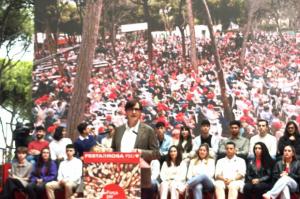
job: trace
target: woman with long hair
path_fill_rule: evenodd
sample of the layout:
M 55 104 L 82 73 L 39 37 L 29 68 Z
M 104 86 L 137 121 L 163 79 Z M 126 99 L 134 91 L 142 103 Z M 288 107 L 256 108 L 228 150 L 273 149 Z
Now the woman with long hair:
M 30 178 L 30 182 L 27 188 L 28 195 L 30 199 L 36 199 L 43 195 L 45 190 L 45 184 L 48 182 L 55 180 L 57 175 L 57 167 L 56 163 L 52 160 L 51 161 L 50 151 L 48 147 L 44 148 L 43 148 L 37 162 L 35 163 L 34 168 L 31 174 Z
M 288 121 L 285 128 L 284 135 L 279 139 L 278 146 L 278 151 L 277 155 L 280 160 L 284 152 L 283 151 L 285 146 L 290 145 L 294 147 L 297 155 L 300 155 L 300 136 L 297 124 L 293 121 Z
M 245 199 L 252 199 L 252 195 L 256 199 L 261 199 L 263 194 L 264 193 L 272 187 L 272 170 L 274 165 L 274 161 L 271 157 L 269 153 L 268 149 L 265 144 L 261 142 L 256 142 L 253 148 L 254 159 L 248 164 L 246 176 L 246 183 L 244 187 L 244 193 Z
M 188 180 L 185 186 L 186 190 L 192 190 L 193 196 L 194 199 L 202 199 L 203 197 L 203 191 L 205 191 L 210 192 L 214 190 L 213 175 L 214 177 L 215 167 L 215 160 L 209 156 L 209 145 L 205 143 L 202 143 L 196 153 L 197 157 L 191 160 L 188 170 L 187 177 Z
M 72 142 L 70 138 L 67 138 L 65 137 L 66 133 L 66 128 L 61 126 L 60 126 L 56 128 L 53 136 L 53 140 L 49 143 L 50 155 L 52 160 L 56 160 L 58 163 L 65 159 L 66 159 L 66 147 L 68 144 L 72 144 Z
M 163 199 L 167 199 L 168 194 L 169 190 L 171 194 L 171 199 L 178 199 L 179 197 L 179 190 L 184 184 L 186 176 L 186 172 L 187 170 L 186 165 L 182 160 L 182 156 L 180 150 L 174 145 L 173 145 L 169 148 L 168 152 L 167 157 L 162 166 L 160 174 L 161 183 L 160 186 L 160 198 Z
M 182 154 L 182 159 L 188 162 L 189 162 L 191 158 L 195 155 L 194 151 L 192 150 L 193 146 L 192 137 L 190 128 L 186 126 L 182 126 L 180 130 L 180 135 L 178 144 L 178 148 Z
M 275 181 L 275 183 L 271 190 L 270 190 L 264 194 L 263 193 L 263 198 L 267 199 L 271 199 L 276 198 L 279 196 L 282 198 L 288 199 L 292 197 L 290 197 L 290 192 L 296 192 L 299 186 L 298 183 L 300 179 L 300 163 L 296 158 L 295 148 L 290 145 L 288 145 L 284 147 L 283 156 L 282 160 L 278 161 L 275 166 L 273 172 L 273 177 Z

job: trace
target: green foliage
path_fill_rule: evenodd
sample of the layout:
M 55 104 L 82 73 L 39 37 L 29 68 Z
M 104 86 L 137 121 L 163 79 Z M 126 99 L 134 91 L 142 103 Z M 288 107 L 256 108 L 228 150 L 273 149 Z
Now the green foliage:
M 0 48 L 5 44 L 10 45 L 20 39 L 28 44 L 31 40 L 31 35 L 33 34 L 32 13 L 32 3 L 28 0 L 2 0 L 0 3 L 0 30 L 1 34 L 0 35 Z
M 31 103 L 32 105 L 31 92 L 32 86 L 31 84 L 32 62 L 23 62 L 21 61 L 16 63 L 12 62 L 11 64 L 12 66 L 4 71 L 0 80 L 1 90 L 1 94 L 4 99 L 2 102 L 1 106 L 5 107 L 5 108 L 10 110 L 14 110 L 18 113 L 21 118 L 26 119 L 31 119 Z
M 214 24 L 219 24 L 220 22 L 223 26 L 223 30 L 227 29 L 231 21 L 240 25 L 243 20 L 245 12 L 245 0 L 208 0 L 207 3 L 210 10 L 211 17 Z M 205 24 L 206 22 L 205 21 L 206 17 L 204 11 L 202 0 L 198 0 L 193 2 L 193 6 L 195 14 L 194 17 L 198 18 L 200 24 Z

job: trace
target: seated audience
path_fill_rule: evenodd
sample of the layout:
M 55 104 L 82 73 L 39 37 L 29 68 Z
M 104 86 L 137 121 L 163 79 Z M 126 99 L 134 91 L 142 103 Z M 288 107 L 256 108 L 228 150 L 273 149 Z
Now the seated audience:
M 283 159 L 278 161 L 275 166 L 273 172 L 273 177 L 275 181 L 275 183 L 271 190 L 270 190 L 264 194 L 263 193 L 263 198 L 267 199 L 271 199 L 276 198 L 280 195 L 280 198 L 290 199 L 291 198 L 290 193 L 298 191 L 299 187 L 300 173 L 300 163 L 296 158 L 295 148 L 292 146 L 288 145 L 284 147 L 283 158 Z
M 252 137 L 251 136 L 250 142 L 249 159 L 253 158 L 254 155 L 252 150 L 256 142 L 263 142 L 266 146 L 272 158 L 275 159 L 277 150 L 277 141 L 276 137 L 270 134 L 269 125 L 267 120 L 260 119 L 257 123 L 258 129 L 258 134 Z
M 160 185 L 160 198 L 163 199 L 167 199 L 168 194 L 169 190 L 171 194 L 171 199 L 178 199 L 179 197 L 179 191 L 182 187 L 184 184 L 186 177 L 187 167 L 186 169 L 186 164 L 182 159 L 182 155 L 180 150 L 174 145 L 172 145 L 169 149 L 167 157 L 165 162 L 163 163 L 160 174 L 161 181 L 162 181 Z
M 219 139 L 214 135 L 210 133 L 210 123 L 208 120 L 204 120 L 201 122 L 200 129 L 200 135 L 194 138 L 193 143 L 193 151 L 197 151 L 199 148 L 201 144 L 206 143 L 209 145 L 209 153 L 211 157 L 215 157 L 215 155 L 218 151 L 219 143 Z
M 278 159 L 282 159 L 282 157 L 284 149 L 285 146 L 290 145 L 294 147 L 296 151 L 296 156 L 299 157 L 300 155 L 300 136 L 297 124 L 293 121 L 288 121 L 290 122 L 287 122 L 284 132 L 284 135 L 279 139 L 278 146 L 278 151 L 277 155 Z
M 112 139 L 116 130 L 116 126 L 113 124 L 109 124 L 108 127 L 108 135 L 107 133 L 106 137 L 103 138 L 101 144 L 104 148 L 111 148 Z
M 75 140 L 74 144 L 78 157 L 82 157 L 83 156 L 83 152 L 87 152 L 91 150 L 91 148 L 97 144 L 95 138 L 91 135 L 90 134 L 90 129 L 88 128 L 88 124 L 84 122 L 82 122 L 77 126 L 77 130 L 78 130 L 80 134 L 76 141 Z
M 46 184 L 46 190 L 48 198 L 49 199 L 55 199 L 54 191 L 57 189 L 64 188 L 65 192 L 65 199 L 69 199 L 72 195 L 73 193 L 73 189 L 75 189 L 79 184 L 81 180 L 82 172 L 82 162 L 78 158 L 74 157 L 75 151 L 74 145 L 69 143 L 66 147 L 66 152 L 67 156 L 66 160 L 62 161 L 60 165 L 59 166 L 58 172 L 57 181 L 52 181 Z
M 244 187 L 244 195 L 245 199 L 252 199 L 252 195 L 253 196 L 255 197 L 253 198 L 262 199 L 263 192 L 264 193 L 272 187 L 272 170 L 274 165 L 274 161 L 271 157 L 269 153 L 268 149 L 265 144 L 261 142 L 257 142 L 254 146 L 253 149 L 254 159 L 250 161 L 247 167 L 246 179 L 246 183 Z
M 215 171 L 215 162 L 213 158 L 209 156 L 209 145 L 206 143 L 202 143 L 204 144 L 201 144 L 197 152 L 197 157 L 191 160 L 188 170 L 187 177 L 188 180 L 186 184 L 186 189 L 192 191 L 194 199 L 202 199 L 203 197 L 203 191 L 210 192 L 214 190 L 214 182 L 213 178 Z
M 157 122 L 155 126 L 155 131 L 158 142 L 159 148 L 160 158 L 160 162 L 163 163 L 163 160 L 164 162 L 166 155 L 167 157 L 168 151 L 169 149 L 172 144 L 172 138 L 168 135 L 166 134 L 166 130 L 165 123 L 163 122 Z
M 27 187 L 28 197 L 31 199 L 37 199 L 41 197 L 41 195 L 43 195 L 45 191 L 45 184 L 56 179 L 57 173 L 57 165 L 55 161 L 51 160 L 49 148 L 45 148 L 43 149 L 42 149 L 41 153 L 34 167 L 32 173 L 31 171 L 30 181 L 29 185 Z
M 41 153 L 41 150 L 46 147 L 48 147 L 49 143 L 49 142 L 44 139 L 45 135 L 45 128 L 42 126 L 38 126 L 35 128 L 36 140 L 31 141 L 28 145 L 28 151 L 27 160 L 31 162 L 31 163 L 35 163 L 35 160 L 36 162 L 38 158 Z
M 230 125 L 230 132 L 231 136 L 228 138 L 221 141 L 220 144 L 218 154 L 218 159 L 219 159 L 225 156 L 227 152 L 226 148 L 227 144 L 225 143 L 230 142 L 236 143 L 235 144 L 235 151 L 236 155 L 246 160 L 249 152 L 249 141 L 247 138 L 240 136 L 240 131 L 241 125 L 240 121 L 231 121 L 229 125 Z
M 4 187 L 0 196 L 1 199 L 14 199 L 14 193 L 16 190 L 20 190 L 24 191 L 26 186 L 28 185 L 30 174 L 32 170 L 32 164 L 26 160 L 27 151 L 28 151 L 27 147 L 26 147 L 21 146 L 16 149 L 16 160 L 13 161 L 11 167 L 11 171 L 9 176 L 4 185 Z
M 180 131 L 180 135 L 178 144 L 178 148 L 180 151 L 182 155 L 182 159 L 186 162 L 188 163 L 192 157 L 193 158 L 195 156 L 195 152 L 191 149 L 193 149 L 192 137 L 190 128 L 186 126 L 182 126 Z
M 226 145 L 226 156 L 223 158 L 218 160 L 216 165 L 215 178 L 215 185 L 216 195 L 217 199 L 225 199 L 225 189 L 228 189 L 228 198 L 233 199 L 237 199 L 238 197 L 238 192 L 244 184 L 244 179 L 246 172 L 246 165 L 245 160 L 237 156 L 236 155 L 236 147 L 234 142 L 227 142 Z
M 51 158 L 53 160 L 57 160 L 55 161 L 60 162 L 67 158 L 66 151 L 66 147 L 67 145 L 72 143 L 72 139 L 68 138 L 65 137 L 66 133 L 66 129 L 63 127 L 60 126 L 56 128 L 53 137 L 53 141 L 50 142 L 49 146 Z

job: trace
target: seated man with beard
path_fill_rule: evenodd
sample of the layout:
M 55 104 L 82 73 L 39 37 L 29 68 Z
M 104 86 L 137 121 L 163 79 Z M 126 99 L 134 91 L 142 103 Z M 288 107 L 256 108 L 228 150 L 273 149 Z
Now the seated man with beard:
M 32 163 L 36 163 L 35 162 L 40 154 L 42 149 L 49 146 L 49 142 L 44 139 L 45 135 L 45 128 L 42 126 L 37 126 L 35 129 L 36 139 L 32 141 L 28 144 L 28 153 L 27 160 Z

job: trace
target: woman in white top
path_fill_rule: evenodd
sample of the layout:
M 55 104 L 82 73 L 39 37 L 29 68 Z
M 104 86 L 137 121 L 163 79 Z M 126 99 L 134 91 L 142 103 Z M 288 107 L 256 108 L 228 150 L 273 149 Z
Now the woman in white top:
M 187 167 L 186 169 L 186 164 L 182 159 L 181 153 L 175 145 L 172 145 L 169 149 L 166 161 L 163 163 L 160 174 L 160 178 L 162 181 L 160 185 L 160 198 L 163 199 L 167 199 L 168 194 L 169 190 L 171 194 L 171 199 L 178 199 L 179 197 L 179 190 L 184 184 L 186 177 Z
M 55 132 L 53 136 L 53 141 L 50 142 L 49 146 L 51 157 L 52 160 L 56 160 L 58 163 L 65 159 L 66 159 L 66 147 L 68 144 L 72 144 L 72 142 L 70 138 L 65 138 L 66 130 L 66 128 L 61 126 L 60 126 L 55 129 Z
M 112 139 L 114 135 L 116 130 L 116 126 L 113 124 L 109 124 L 108 126 L 108 130 L 109 132 L 106 137 L 102 139 L 101 145 L 105 148 L 111 148 Z
M 215 170 L 215 160 L 209 156 L 209 145 L 205 143 L 202 143 L 197 151 L 197 157 L 191 160 L 188 171 L 187 176 L 188 181 L 187 182 L 186 187 L 187 191 L 188 189 L 192 190 L 194 199 L 202 199 L 203 197 L 202 192 L 205 191 L 210 192 L 214 190 L 213 178 Z
M 193 145 L 191 132 L 190 128 L 186 126 L 182 126 L 180 132 L 179 142 L 178 145 L 178 149 L 181 151 L 183 160 L 184 160 L 188 163 L 190 160 L 190 159 L 194 157 L 195 153 L 192 149 L 193 149 Z

